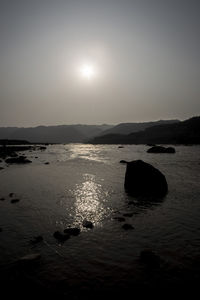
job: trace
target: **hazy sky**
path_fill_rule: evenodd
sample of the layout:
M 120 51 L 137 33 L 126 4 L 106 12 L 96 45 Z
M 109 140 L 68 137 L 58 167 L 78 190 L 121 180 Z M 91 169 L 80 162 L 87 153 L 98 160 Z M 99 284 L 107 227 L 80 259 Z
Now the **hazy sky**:
M 21 126 L 50 125 L 77 123 L 90 124 L 149 121 L 153 120 L 174 118 L 185 119 L 193 115 L 200 115 L 200 0 L 195 0 L 97 0 L 10 0 L 0 1 L 0 126 Z M 82 74 L 82 69 L 84 65 L 92 69 L 93 75 L 88 81 L 87 74 Z

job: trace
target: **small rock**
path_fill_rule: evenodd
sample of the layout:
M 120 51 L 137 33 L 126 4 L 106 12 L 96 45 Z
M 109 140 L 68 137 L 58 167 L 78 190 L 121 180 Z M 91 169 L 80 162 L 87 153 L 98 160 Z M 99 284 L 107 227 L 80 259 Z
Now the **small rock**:
M 120 222 L 124 222 L 125 220 L 125 218 L 123 217 L 114 217 L 114 219 L 119 221 Z
M 2 228 L 0 228 L 0 232 L 2 232 Z
M 124 148 L 124 146 L 118 146 L 118 148 Z
M 147 150 L 147 153 L 173 153 L 177 152 L 175 150 L 175 148 L 171 147 L 166 147 L 168 148 L 161 146 L 154 146 Z
M 87 220 L 84 220 L 82 224 L 83 226 L 84 227 L 92 229 L 94 226 L 92 222 Z
M 40 150 L 46 150 L 46 147 L 44 146 L 39 147 Z
M 37 159 L 39 157 L 36 156 L 35 158 Z
M 14 193 L 10 193 L 9 196 L 9 197 L 13 197 Z
M 2 197 L 1 199 L 0 197 L 0 201 L 4 201 L 6 199 Z
M 147 249 L 142 251 L 141 250 L 140 257 L 140 261 L 150 267 L 159 267 L 160 265 L 160 257 L 151 250 Z
M 78 228 L 68 228 L 64 230 L 64 233 L 68 233 L 67 234 L 76 236 L 80 234 L 80 229 Z
M 47 165 L 50 163 L 48 162 L 43 163 L 46 165 Z
M 128 217 L 132 217 L 133 215 L 133 213 L 124 213 L 123 216 Z
M 19 199 L 12 199 L 11 202 L 12 204 L 15 203 L 19 202 L 21 200 Z
M 124 223 L 126 224 L 123 224 L 122 228 L 126 230 L 134 229 L 134 227 L 130 224 Z
M 1 167 L 0 166 L 0 170 L 3 170 L 5 168 Z
M 70 238 L 70 235 L 68 234 L 62 234 L 61 232 L 57 231 L 56 232 L 55 231 L 53 235 L 54 237 L 55 238 L 60 242 L 63 242 Z
M 128 161 L 122 160 L 120 160 L 120 163 L 126 164 L 127 162 Z

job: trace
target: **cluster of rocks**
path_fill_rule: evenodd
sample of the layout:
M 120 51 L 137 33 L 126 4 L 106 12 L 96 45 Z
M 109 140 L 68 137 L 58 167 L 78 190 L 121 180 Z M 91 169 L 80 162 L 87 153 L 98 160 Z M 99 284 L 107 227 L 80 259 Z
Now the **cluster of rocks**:
M 17 152 L 21 152 L 26 151 L 33 149 L 33 147 L 31 146 L 0 146 L 0 158 L 4 159 L 8 157 L 18 157 Z
M 55 239 L 57 239 L 58 242 L 62 243 L 69 239 L 72 236 L 77 236 L 79 235 L 81 231 L 80 228 L 76 227 L 68 227 L 70 228 L 66 228 L 63 232 L 57 231 L 55 231 L 53 235 Z M 85 219 L 82 223 L 82 226 L 86 228 L 92 229 L 94 226 L 92 222 Z
M 25 157 L 27 156 L 20 156 L 16 157 L 8 158 L 5 160 L 6 163 L 11 164 L 23 164 L 32 163 L 32 161 L 30 161 L 30 160 Z
M 11 203 L 13 204 L 18 202 L 21 200 L 18 198 L 14 198 L 12 197 L 16 194 L 13 193 L 10 193 L 9 196 L 9 198 L 13 198 L 10 200 L 10 204 Z M 1 201 L 5 201 L 6 200 L 5 197 L 1 197 L 0 200 Z
M 127 223 L 126 224 L 126 219 L 125 217 L 131 218 L 133 215 L 133 213 L 129 212 L 125 213 L 124 213 L 120 215 L 113 217 L 114 220 L 116 220 L 121 223 L 125 223 L 122 226 L 123 229 L 126 230 L 134 229 L 135 228 L 131 225 L 133 224 Z
M 20 152 L 27 151 L 31 152 L 38 149 L 39 150 L 43 151 L 46 150 L 47 147 L 43 146 L 10 146 L 2 145 L 4 146 L 0 146 L 0 158 L 4 159 L 7 164 L 27 164 L 32 162 L 31 160 L 27 159 L 27 157 L 23 155 L 18 155 L 17 152 Z M 48 164 L 50 163 L 46 163 L 44 164 Z M 1 169 L 3 169 L 2 166 Z M 34 157 L 37 158 L 39 157 Z M 1 160 L 0 162 L 2 162 Z

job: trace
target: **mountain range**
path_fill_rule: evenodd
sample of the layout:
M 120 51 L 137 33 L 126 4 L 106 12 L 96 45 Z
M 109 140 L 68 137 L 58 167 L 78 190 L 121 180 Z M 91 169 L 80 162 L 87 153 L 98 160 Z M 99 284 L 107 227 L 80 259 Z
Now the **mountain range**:
M 155 144 L 200 144 L 200 117 L 194 117 L 184 121 L 169 122 L 168 124 L 158 124 L 137 132 L 133 132 L 129 134 L 119 134 L 111 133 L 97 137 L 93 138 L 88 142 L 95 144 Z
M 130 123 L 122 123 L 115 125 L 109 125 L 105 124 L 101 125 L 84 125 L 80 124 L 72 125 L 44 126 L 40 126 L 27 128 L 17 127 L 0 127 L 0 140 L 20 140 L 27 141 L 31 143 L 83 143 L 102 144 L 145 144 L 149 143 L 156 144 L 200 144 L 200 117 L 194 117 L 184 121 L 174 120 L 161 120 L 152 122 Z
M 6 139 L 13 140 L 25 140 L 31 143 L 61 143 L 88 142 L 89 140 L 93 140 L 93 138 L 103 136 L 110 134 L 121 134 L 125 135 L 143 130 L 152 126 L 164 124 L 168 124 L 180 122 L 177 120 L 161 120 L 153 122 L 129 123 L 121 123 L 117 125 L 109 125 L 105 124 L 101 125 L 84 125 L 80 124 L 72 125 L 45 126 L 29 127 L 30 128 L 18 127 L 0 127 L 0 140 Z

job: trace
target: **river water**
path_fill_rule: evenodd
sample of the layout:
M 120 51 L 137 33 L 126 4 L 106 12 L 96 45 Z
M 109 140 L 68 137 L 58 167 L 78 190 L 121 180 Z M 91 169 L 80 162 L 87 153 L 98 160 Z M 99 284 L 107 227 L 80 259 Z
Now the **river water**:
M 89 293 L 101 291 L 124 290 L 144 284 L 149 287 L 160 285 L 166 286 L 192 281 L 199 279 L 200 263 L 200 146 L 176 146 L 176 154 L 150 154 L 145 151 L 149 148 L 144 145 L 125 145 L 122 149 L 115 145 L 66 144 L 68 145 L 49 145 L 45 151 L 26 152 L 27 158 L 33 160 L 31 164 L 6 166 L 4 162 L 0 162 L 0 167 L 4 167 L 0 172 L 0 198 L 6 199 L 0 201 L 0 260 L 0 265 L 2 269 L 28 254 L 35 253 L 41 253 L 40 264 L 33 273 L 43 285 L 51 289 L 58 290 L 64 294 L 70 293 L 75 297 L 76 293 Z M 118 162 L 123 159 L 129 161 L 137 159 L 141 159 L 159 169 L 166 177 L 168 183 L 169 191 L 166 197 L 160 201 L 144 201 L 128 196 L 124 190 L 124 178 L 126 166 Z M 147 271 L 145 266 L 140 262 L 140 252 L 149 248 L 161 258 L 161 267 L 157 270 Z M 75 226 L 81 229 L 80 235 L 72 237 L 64 243 L 59 243 L 52 234 L 57 230 L 61 231 L 70 226 Z M 95 224 L 93 229 L 83 228 L 82 223 L 85 218 Z M 34 245 L 30 242 L 37 235 L 42 235 L 44 240 Z M 135 229 L 125 231 L 122 227 L 124 223 L 131 224 Z M 117 217 L 125 217 L 125 222 L 118 222 Z M 18 203 L 10 203 L 13 198 L 20 199 Z M 14 193 L 12 197 L 8 195 Z

